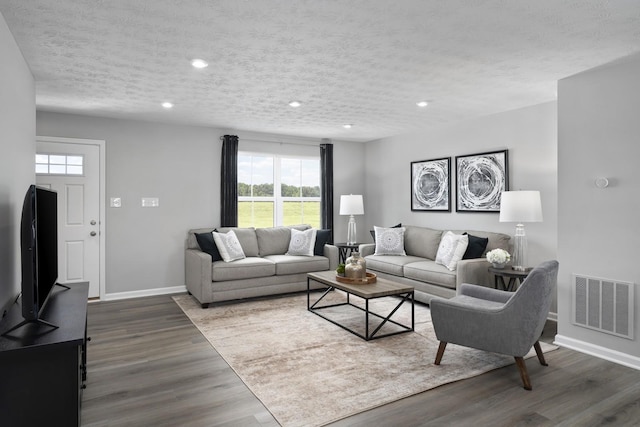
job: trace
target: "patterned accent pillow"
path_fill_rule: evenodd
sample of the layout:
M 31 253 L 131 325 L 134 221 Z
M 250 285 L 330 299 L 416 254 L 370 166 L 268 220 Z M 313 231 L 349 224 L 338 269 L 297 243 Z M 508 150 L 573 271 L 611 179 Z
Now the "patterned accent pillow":
M 244 259 L 245 257 L 242 247 L 235 233 L 231 230 L 226 233 L 212 232 L 213 237 L 217 247 L 224 262 L 228 262 L 240 259 Z
M 375 230 L 370 230 L 370 233 L 375 244 Z M 396 225 L 388 228 L 397 228 L 402 227 L 402 223 L 399 223 Z
M 374 226 L 375 240 L 376 246 L 374 255 L 400 255 L 405 256 L 406 254 L 404 247 L 404 237 L 405 227 L 391 228 L 387 228 Z
M 443 265 L 451 271 L 455 271 L 457 267 L 457 263 L 461 260 L 467 248 L 469 239 L 468 240 L 468 235 L 458 235 L 448 230 L 443 236 L 439 245 L 435 261 L 438 264 Z
M 291 237 L 288 250 L 286 255 L 314 256 L 314 252 L 317 230 L 315 229 L 310 229 L 302 231 L 291 228 Z

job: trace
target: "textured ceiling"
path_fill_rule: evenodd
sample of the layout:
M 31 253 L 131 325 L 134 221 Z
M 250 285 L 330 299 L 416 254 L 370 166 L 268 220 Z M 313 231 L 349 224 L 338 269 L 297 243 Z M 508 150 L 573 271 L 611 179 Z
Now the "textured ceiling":
M 0 9 L 36 79 L 36 104 L 42 110 L 212 126 L 230 129 L 322 138 L 367 141 L 554 100 L 557 80 L 616 59 L 640 51 L 640 0 L 395 0 L 0 0 Z M 188 60 L 203 57 L 211 66 L 202 70 L 192 69 Z M 167 100 L 176 104 L 172 110 L 161 109 L 160 102 Z M 304 104 L 295 110 L 287 105 L 290 100 L 299 100 Z M 424 110 L 415 106 L 419 100 L 432 101 Z M 353 123 L 353 129 L 343 129 L 344 123 Z

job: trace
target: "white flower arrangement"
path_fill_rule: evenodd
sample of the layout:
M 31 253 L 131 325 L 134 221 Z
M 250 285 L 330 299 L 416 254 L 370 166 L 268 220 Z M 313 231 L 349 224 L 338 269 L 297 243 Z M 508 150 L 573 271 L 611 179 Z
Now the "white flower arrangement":
M 503 264 L 508 262 L 511 258 L 509 253 L 503 249 L 498 248 L 490 251 L 486 254 L 486 258 L 488 262 L 498 264 Z

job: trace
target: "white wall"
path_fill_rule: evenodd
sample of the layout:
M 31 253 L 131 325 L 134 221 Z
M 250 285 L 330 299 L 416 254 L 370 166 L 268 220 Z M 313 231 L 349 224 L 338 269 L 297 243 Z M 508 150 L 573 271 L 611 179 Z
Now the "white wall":
M 37 135 L 105 140 L 106 154 L 106 294 L 146 290 L 184 285 L 184 242 L 188 228 L 216 225 L 219 221 L 220 165 L 221 145 L 220 134 L 216 129 L 104 118 L 38 111 L 37 116 Z M 141 197 L 158 197 L 160 206 L 156 208 L 141 208 Z M 110 197 L 121 197 L 122 208 L 109 208 Z
M 464 122 L 434 130 L 378 140 L 366 144 L 366 183 L 365 200 L 366 228 L 371 229 L 374 225 L 390 226 L 400 222 L 404 224 L 426 226 L 441 229 L 458 229 L 481 230 L 504 232 L 513 236 L 516 224 L 498 222 L 498 213 L 455 213 L 455 175 L 452 181 L 452 212 L 412 212 L 410 201 L 410 162 L 451 156 L 453 172 L 455 168 L 455 156 L 507 149 L 509 158 L 510 190 L 540 190 L 542 199 L 544 222 L 525 224 L 529 246 L 529 264 L 534 265 L 544 260 L 557 258 L 557 103 L 551 102 Z
M 33 77 L 5 22 L 4 18 L 0 13 L 0 150 L 1 154 L 0 159 L 0 315 L 19 293 L 21 280 L 19 229 L 23 198 L 29 185 L 35 183 L 34 165 L 35 143 L 35 87 Z
M 573 273 L 636 283 L 640 282 L 637 243 L 640 232 L 638 217 L 640 210 L 640 175 L 637 170 L 640 157 L 640 121 L 638 115 L 640 108 L 640 54 L 630 57 L 559 81 L 559 232 L 558 249 L 561 262 L 558 297 L 559 309 L 558 333 L 562 343 L 570 342 L 583 350 L 619 360 L 630 357 L 626 362 L 640 368 L 640 346 L 637 341 L 640 330 L 640 289 L 635 285 L 635 336 L 633 341 L 574 326 L 571 322 L 572 299 L 570 286 Z M 607 189 L 599 189 L 594 184 L 595 177 L 607 177 L 611 183 Z
M 38 111 L 37 116 L 37 134 L 44 136 L 97 139 L 106 140 L 106 204 L 113 197 L 122 197 L 122 208 L 107 208 L 106 229 L 106 291 L 108 295 L 136 292 L 143 294 L 147 291 L 184 285 L 184 248 L 187 231 L 192 228 L 220 226 L 220 182 L 221 134 L 239 134 L 241 147 L 243 136 L 270 141 L 292 139 L 269 135 L 251 134 L 204 127 L 184 126 Z M 336 194 L 345 186 L 342 178 L 343 155 L 354 151 L 361 152 L 361 144 L 334 142 Z M 348 173 L 358 176 L 356 190 L 362 191 L 363 161 L 350 163 Z M 159 197 L 160 208 L 141 208 L 140 197 Z

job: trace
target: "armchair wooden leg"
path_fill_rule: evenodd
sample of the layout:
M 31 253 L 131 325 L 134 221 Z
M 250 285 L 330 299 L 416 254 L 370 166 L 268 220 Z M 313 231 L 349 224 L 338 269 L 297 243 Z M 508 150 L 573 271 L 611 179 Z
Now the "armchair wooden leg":
M 536 341 L 534 345 L 534 348 L 536 352 L 538 359 L 541 365 L 545 366 L 549 366 L 548 365 L 545 360 L 544 355 L 541 349 L 541 347 L 539 341 Z
M 447 343 L 448 342 L 441 341 L 438 349 L 435 361 L 435 365 L 439 365 L 443 356 Z
M 532 390 L 530 379 L 528 375 L 524 359 L 521 357 L 515 357 L 515 360 L 519 370 L 520 374 L 524 387 L 524 389 L 528 390 Z

